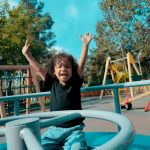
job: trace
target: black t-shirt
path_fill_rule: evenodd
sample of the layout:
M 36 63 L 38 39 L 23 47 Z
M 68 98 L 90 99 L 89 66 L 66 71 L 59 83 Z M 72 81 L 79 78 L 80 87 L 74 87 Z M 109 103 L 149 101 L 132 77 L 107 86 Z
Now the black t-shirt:
M 51 97 L 52 97 L 50 109 L 52 111 L 70 110 L 80 110 L 82 109 L 81 104 L 81 97 L 80 92 L 81 84 L 83 83 L 83 79 L 80 78 L 78 74 L 73 74 L 72 77 L 67 85 L 64 86 L 59 83 L 58 79 L 53 77 L 48 74 L 47 73 L 45 80 L 43 90 L 46 91 L 51 91 Z M 83 121 L 83 118 L 79 118 L 81 119 L 75 119 L 71 121 L 70 121 L 57 126 L 65 127 L 68 127 L 73 126 L 79 124 Z

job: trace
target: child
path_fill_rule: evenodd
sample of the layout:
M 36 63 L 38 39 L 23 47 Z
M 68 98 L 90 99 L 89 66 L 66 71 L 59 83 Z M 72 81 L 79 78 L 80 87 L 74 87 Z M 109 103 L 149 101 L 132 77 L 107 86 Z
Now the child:
M 80 110 L 82 109 L 81 105 L 81 101 L 80 90 L 83 79 L 84 68 L 88 50 L 88 47 L 90 43 L 93 38 L 93 36 L 88 33 L 85 33 L 84 37 L 80 36 L 81 39 L 83 43 L 79 64 L 78 65 L 73 56 L 72 56 L 65 53 L 60 53 L 53 56 L 50 61 L 49 66 L 47 72 L 46 69 L 41 67 L 40 66 L 35 60 L 32 56 L 28 49 L 30 45 L 27 40 L 22 50 L 23 55 L 26 57 L 30 64 L 36 71 L 41 77 L 44 81 L 43 87 L 45 91 L 51 91 L 51 95 L 52 97 L 50 109 L 51 111 L 72 110 Z M 44 149 L 45 150 L 59 149 L 72 150 L 87 149 L 86 144 L 84 137 L 84 132 L 82 131 L 84 127 L 83 120 L 83 118 L 79 118 L 71 121 L 66 122 L 62 124 L 58 124 L 57 126 L 51 126 L 48 131 L 43 134 L 42 139 L 42 145 Z

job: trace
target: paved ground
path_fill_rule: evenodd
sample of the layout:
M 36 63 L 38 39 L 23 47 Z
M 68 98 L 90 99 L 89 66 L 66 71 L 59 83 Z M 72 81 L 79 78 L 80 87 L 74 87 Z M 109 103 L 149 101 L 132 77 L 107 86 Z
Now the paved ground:
M 144 112 L 144 109 L 146 105 L 150 99 L 150 96 L 147 96 L 141 99 L 138 99 L 132 102 L 133 107 L 132 110 L 128 110 L 124 109 L 121 110 L 122 114 L 123 115 L 129 118 L 129 119 L 133 124 L 135 128 L 136 133 L 137 133 L 150 136 L 150 111 L 146 112 Z M 110 111 L 115 112 L 115 108 L 113 98 L 110 96 L 106 96 L 108 97 L 103 97 L 103 98 L 100 102 L 99 97 L 95 97 L 87 98 L 82 99 L 82 103 L 83 109 L 94 110 Z M 93 131 L 110 132 L 117 131 L 117 127 L 113 124 L 107 121 L 98 120 L 92 119 L 86 119 L 85 122 L 86 124 L 85 131 Z

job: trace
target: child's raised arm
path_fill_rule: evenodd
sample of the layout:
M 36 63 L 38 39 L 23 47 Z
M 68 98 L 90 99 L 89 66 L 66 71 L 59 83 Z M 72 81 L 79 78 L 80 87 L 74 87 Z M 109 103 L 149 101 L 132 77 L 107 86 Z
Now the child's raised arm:
M 78 73 L 81 78 L 83 76 L 85 64 L 88 51 L 88 47 L 90 43 L 93 38 L 93 35 L 92 35 L 87 32 L 86 32 L 84 36 L 84 38 L 81 34 L 80 36 L 82 43 L 83 43 L 82 48 L 80 59 L 78 66 Z
M 35 70 L 40 76 L 42 79 L 43 80 L 45 80 L 46 73 L 46 69 L 41 67 L 39 63 L 33 58 L 31 52 L 29 50 L 30 45 L 27 39 L 23 48 L 22 47 L 22 52 L 24 56 L 25 56 L 29 63 Z

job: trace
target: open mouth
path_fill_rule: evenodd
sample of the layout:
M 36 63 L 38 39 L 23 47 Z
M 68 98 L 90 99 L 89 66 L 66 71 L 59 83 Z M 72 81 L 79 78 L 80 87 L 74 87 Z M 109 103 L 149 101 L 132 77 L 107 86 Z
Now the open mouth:
M 65 77 L 69 76 L 66 74 L 60 74 L 61 76 Z

